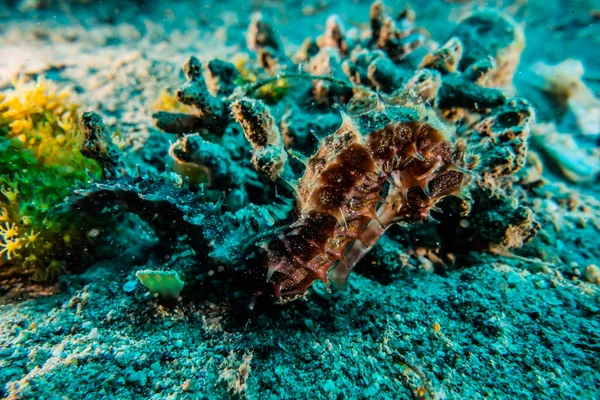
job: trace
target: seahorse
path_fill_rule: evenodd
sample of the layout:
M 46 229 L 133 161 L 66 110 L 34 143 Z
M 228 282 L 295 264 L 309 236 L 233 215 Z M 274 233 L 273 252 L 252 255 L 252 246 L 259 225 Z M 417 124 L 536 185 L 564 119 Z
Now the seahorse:
M 273 295 L 278 298 L 293 296 L 304 293 L 317 279 L 327 284 L 330 278 L 339 284 L 343 284 L 354 266 L 366 254 L 389 227 L 398 222 L 412 223 L 428 219 L 439 200 L 448 195 L 463 197 L 462 192 L 466 172 L 461 166 L 462 150 L 453 142 L 454 128 L 442 122 L 431 109 L 419 106 L 414 107 L 386 105 L 380 100 L 372 110 L 352 116 L 342 110 L 342 124 L 334 133 L 322 139 L 316 152 L 306 160 L 306 170 L 296 185 L 298 218 L 277 237 L 262 244 L 266 257 L 267 281 Z

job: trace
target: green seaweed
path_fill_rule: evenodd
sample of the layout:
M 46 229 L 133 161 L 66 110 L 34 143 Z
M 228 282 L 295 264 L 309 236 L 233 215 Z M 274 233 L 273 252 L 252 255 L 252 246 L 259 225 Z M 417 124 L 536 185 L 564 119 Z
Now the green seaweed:
M 136 276 L 140 281 L 140 283 L 146 287 L 152 293 L 165 297 L 178 298 L 185 284 L 181 279 L 176 271 L 164 271 L 144 270 L 136 271 Z

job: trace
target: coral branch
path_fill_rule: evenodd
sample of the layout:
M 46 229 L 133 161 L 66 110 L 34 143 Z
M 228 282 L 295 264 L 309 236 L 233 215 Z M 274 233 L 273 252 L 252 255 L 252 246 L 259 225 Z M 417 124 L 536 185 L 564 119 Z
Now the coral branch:
M 96 160 L 102 169 L 104 176 L 117 176 L 123 170 L 124 166 L 120 153 L 107 132 L 101 117 L 97 114 L 93 112 L 84 112 L 81 118 L 85 138 L 81 151 L 82 155 L 88 158 Z
M 184 66 L 184 71 L 187 81 L 176 92 L 176 97 L 180 103 L 191 106 L 195 109 L 195 114 L 172 113 L 163 111 L 153 114 L 157 127 L 169 133 L 174 133 L 180 135 L 190 133 L 207 131 L 207 132 L 218 136 L 222 135 L 227 126 L 228 116 L 227 104 L 219 97 L 215 97 L 210 93 L 202 72 L 202 66 L 199 60 L 192 56 Z M 210 70 L 211 83 L 217 94 L 225 94 L 231 90 L 231 83 L 226 77 L 232 78 L 235 74 L 226 66 L 213 63 Z
M 266 105 L 262 101 L 247 98 L 243 98 L 232 103 L 231 107 L 234 118 L 241 124 L 247 140 L 251 143 L 254 150 L 252 162 L 256 170 L 266 175 L 269 179 L 274 180 L 282 173 L 287 161 L 287 154 L 283 146 L 283 141 L 281 133 L 275 121 Z

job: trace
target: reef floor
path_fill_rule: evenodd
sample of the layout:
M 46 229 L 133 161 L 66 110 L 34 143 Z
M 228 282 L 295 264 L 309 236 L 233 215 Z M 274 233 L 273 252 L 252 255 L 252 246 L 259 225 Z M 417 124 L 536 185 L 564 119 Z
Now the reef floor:
M 398 271 L 370 256 L 357 267 L 346 289 L 330 293 L 318 284 L 305 300 L 250 311 L 232 309 L 208 296 L 205 301 L 160 302 L 138 283 L 134 273 L 149 261 L 144 240 L 115 259 L 101 261 L 82 273 L 62 276 L 57 284 L 32 285 L 0 272 L 0 397 L 8 399 L 65 399 L 88 398 L 142 399 L 217 399 L 235 397 L 254 399 L 361 399 L 365 398 L 498 399 L 600 399 L 600 184 L 575 185 L 548 168 L 544 176 L 550 186 L 588 206 L 588 214 L 540 205 L 535 214 L 543 223 L 537 237 L 514 254 L 477 253 L 469 268 L 455 268 L 442 274 L 426 258 L 387 246 L 384 238 L 373 252 L 405 261 Z M 161 137 L 168 143 L 168 136 L 153 127 L 151 111 L 164 90 L 181 82 L 180 69 L 191 54 L 207 61 L 214 58 L 231 59 L 243 46 L 249 12 L 260 9 L 273 15 L 286 45 L 292 48 L 321 27 L 329 14 L 338 13 L 348 20 L 363 20 L 371 2 L 288 2 L 179 2 L 121 6 L 116 13 L 111 2 L 91 5 L 50 5 L 50 9 L 18 11 L 6 5 L 0 15 L 0 89 L 8 87 L 14 73 L 51 80 L 60 86 L 74 87 L 82 104 L 104 115 L 106 124 L 128 136 L 130 151 L 140 151 L 148 138 Z M 536 61 L 555 64 L 572 57 L 585 64 L 585 78 L 596 97 L 600 93 L 599 28 L 600 3 L 593 1 L 532 1 L 495 4 L 525 23 L 527 43 L 515 80 L 516 92 L 527 91 L 527 77 Z M 446 37 L 456 21 L 480 2 L 438 1 L 428 5 L 413 4 L 421 24 L 435 36 Z M 557 255 L 560 262 L 541 261 L 540 254 Z

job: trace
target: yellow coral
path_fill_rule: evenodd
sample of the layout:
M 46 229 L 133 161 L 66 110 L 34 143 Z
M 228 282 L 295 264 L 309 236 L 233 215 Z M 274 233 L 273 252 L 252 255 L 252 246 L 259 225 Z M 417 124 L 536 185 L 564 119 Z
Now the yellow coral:
M 30 269 L 35 270 L 39 269 L 41 263 L 39 259 L 39 258 L 34 255 L 29 255 L 24 259 L 23 264 L 23 268 L 26 269 Z
M 0 97 L 0 143 L 6 150 L 0 154 L 0 234 L 0 266 L 12 260 L 11 264 L 34 270 L 34 279 L 44 279 L 64 271 L 69 255 L 81 245 L 79 230 L 84 230 L 86 221 L 71 220 L 69 215 L 56 219 L 48 216 L 48 210 L 67 196 L 74 184 L 85 184 L 91 181 L 90 175 L 100 176 L 101 171 L 96 161 L 84 157 L 80 150 L 85 137 L 78 121 L 78 106 L 69 100 L 69 91 L 55 91 L 50 83 L 39 81 L 32 84 L 19 81 L 13 82 L 14 90 L 3 93 Z
M 234 58 L 233 62 L 241 77 L 243 81 L 248 82 L 255 82 L 257 79 L 256 75 L 252 71 L 247 65 L 249 61 L 249 57 L 245 55 L 241 55 Z
M 39 134 L 43 137 L 50 137 L 53 135 L 53 131 L 52 126 L 48 121 L 41 121 L 41 122 L 37 124 L 36 128 Z M 34 144 L 37 138 L 33 137 L 30 140 L 30 144 Z
M 256 92 L 256 96 L 261 99 L 270 103 L 275 103 L 285 96 L 291 88 L 292 86 L 289 80 L 281 78 L 276 80 L 261 87 Z M 253 83 L 258 81 L 258 77 L 254 71 L 248 66 L 249 58 L 247 57 L 238 57 L 233 61 L 240 75 L 241 80 L 240 85 L 248 83 Z
M 54 260 L 50 262 L 50 263 L 47 267 L 45 273 L 46 276 L 41 279 L 37 279 L 39 280 L 43 280 L 49 277 L 51 278 L 55 278 L 66 271 L 66 268 L 64 262 L 56 261 L 58 260 Z
M 70 131 L 75 128 L 75 123 L 72 117 L 73 116 L 66 116 L 64 117 L 58 121 L 59 126 L 66 132 Z
M 22 81 L 12 82 L 21 96 L 13 96 L 3 99 L 3 108 L 7 109 L 3 113 L 3 117 L 9 120 L 22 120 L 33 114 L 39 114 L 48 111 L 55 113 L 61 113 L 67 110 L 63 101 L 69 96 L 68 92 L 64 91 L 57 95 L 48 85 L 45 81 L 39 80 L 34 88 L 26 88 Z
M 44 81 L 38 81 L 35 86 L 27 85 L 22 82 L 15 82 L 15 91 L 5 98 L 0 106 L 1 117 L 7 121 L 10 128 L 10 135 L 20 141 L 25 147 L 35 150 L 37 158 L 46 165 L 67 164 L 80 156 L 78 152 L 83 136 L 77 126 L 77 105 L 66 103 L 70 92 L 64 91 L 58 94 Z
M 16 224 L 14 223 L 4 222 L 4 226 L 0 226 L 0 234 L 3 238 L 8 239 L 18 236 L 18 228 Z
M 16 202 L 18 195 L 18 189 L 11 187 L 2 186 L 0 190 L 1 193 L 7 198 L 10 203 L 12 203 Z
M 25 234 L 25 247 L 35 248 L 35 244 L 40 234 L 40 232 L 34 232 L 32 229 L 30 232 Z
M 11 260 L 17 253 L 15 252 L 22 247 L 22 240 L 19 238 L 11 238 L 9 239 L 3 236 L 0 242 L 0 257 L 4 254 L 6 255 L 6 260 Z
M 27 119 L 22 119 L 16 120 L 10 123 L 11 131 L 12 135 L 17 135 L 25 130 L 29 130 L 33 128 L 33 123 L 31 119 L 29 118 L 25 118 Z

